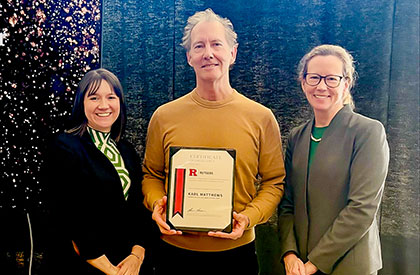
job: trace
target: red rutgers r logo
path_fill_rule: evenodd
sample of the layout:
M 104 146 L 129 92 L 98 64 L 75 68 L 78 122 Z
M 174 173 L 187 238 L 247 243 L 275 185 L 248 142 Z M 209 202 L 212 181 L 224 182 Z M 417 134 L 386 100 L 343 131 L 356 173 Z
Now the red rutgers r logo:
M 197 176 L 197 169 L 189 169 L 189 176 Z

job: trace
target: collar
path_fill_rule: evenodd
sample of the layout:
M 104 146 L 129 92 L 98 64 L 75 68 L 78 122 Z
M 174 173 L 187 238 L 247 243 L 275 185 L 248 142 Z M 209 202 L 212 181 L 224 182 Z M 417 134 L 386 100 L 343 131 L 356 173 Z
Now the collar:
M 224 99 L 223 100 L 213 101 L 206 100 L 200 97 L 195 88 L 191 93 L 191 97 L 194 102 L 203 107 L 213 109 L 220 108 L 224 106 L 232 101 L 238 96 L 238 93 L 234 88 L 232 93 Z
M 110 139 L 110 132 L 102 132 L 94 129 L 88 126 L 87 129 L 88 132 L 92 140 L 96 147 L 100 148 L 103 144 L 107 143 Z

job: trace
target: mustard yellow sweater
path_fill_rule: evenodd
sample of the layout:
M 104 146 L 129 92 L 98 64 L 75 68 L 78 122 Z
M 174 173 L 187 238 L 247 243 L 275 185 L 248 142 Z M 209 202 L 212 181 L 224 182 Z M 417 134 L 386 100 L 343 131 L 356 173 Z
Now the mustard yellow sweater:
M 250 220 L 250 225 L 239 240 L 229 240 L 211 237 L 204 233 L 185 233 L 180 236 L 162 236 L 163 240 L 175 246 L 196 251 L 223 251 L 247 244 L 254 240 L 255 236 L 254 228 L 256 224 L 263 223 L 269 219 L 279 202 L 283 194 L 283 184 L 285 173 L 280 132 L 276 119 L 269 109 L 249 99 L 235 91 L 227 98 L 221 101 L 209 101 L 202 99 L 194 90 L 188 94 L 178 99 L 161 106 L 155 111 L 149 123 L 145 155 L 143 166 L 144 176 L 142 186 L 145 197 L 145 206 L 151 210 L 154 203 L 166 195 L 169 166 L 169 146 L 178 146 L 224 148 L 232 148 L 236 150 L 236 165 L 234 203 L 234 211 L 246 215 Z M 261 181 L 258 188 L 254 185 L 261 176 Z

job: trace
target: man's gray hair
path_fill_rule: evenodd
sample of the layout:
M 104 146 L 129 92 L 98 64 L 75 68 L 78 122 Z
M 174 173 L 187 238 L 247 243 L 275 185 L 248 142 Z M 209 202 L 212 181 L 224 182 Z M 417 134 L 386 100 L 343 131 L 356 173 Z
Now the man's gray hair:
M 237 39 L 237 35 L 233 28 L 233 24 L 231 22 L 228 18 L 223 18 L 218 15 L 214 13 L 212 9 L 209 8 L 204 11 L 197 12 L 193 15 L 188 18 L 187 24 L 184 29 L 184 34 L 182 40 L 181 46 L 185 48 L 187 52 L 191 50 L 191 33 L 194 27 L 199 23 L 205 21 L 216 21 L 221 23 L 224 27 L 227 41 L 232 48 L 238 46 Z

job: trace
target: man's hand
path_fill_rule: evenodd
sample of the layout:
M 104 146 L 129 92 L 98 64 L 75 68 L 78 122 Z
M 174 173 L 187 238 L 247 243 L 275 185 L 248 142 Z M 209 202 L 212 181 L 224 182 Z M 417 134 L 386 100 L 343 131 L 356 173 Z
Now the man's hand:
M 166 212 L 167 198 L 165 195 L 164 197 L 156 202 L 153 209 L 152 219 L 156 222 L 159 228 L 161 233 L 167 235 L 181 235 L 182 233 L 181 231 L 177 231 L 170 228 L 170 227 L 166 222 Z
M 233 229 L 231 233 L 220 232 L 216 232 L 214 231 L 208 232 L 208 235 L 214 237 L 230 239 L 235 240 L 239 239 L 243 234 L 249 223 L 249 219 L 247 216 L 233 212 Z

